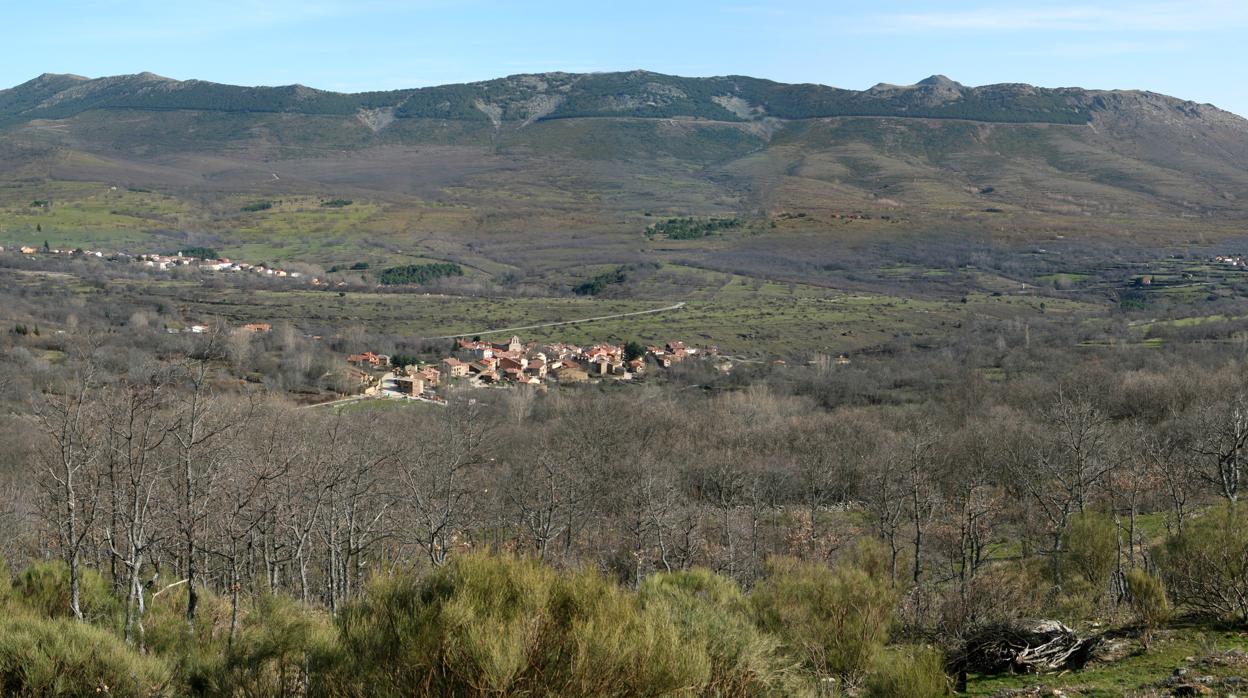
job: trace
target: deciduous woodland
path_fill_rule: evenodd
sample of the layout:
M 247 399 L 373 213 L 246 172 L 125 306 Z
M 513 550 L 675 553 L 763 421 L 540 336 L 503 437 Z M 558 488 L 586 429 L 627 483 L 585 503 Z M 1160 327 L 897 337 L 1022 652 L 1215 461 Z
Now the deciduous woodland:
M 931 351 L 899 351 L 854 364 L 756 365 L 724 376 L 698 365 L 640 385 L 482 391 L 476 399 L 394 409 L 306 409 L 231 378 L 242 350 L 236 335 L 119 334 L 87 323 L 54 336 L 6 333 L 3 365 L 3 551 L 13 582 L 1 586 L 6 613 L 0 629 L 0 682 L 18 694 L 221 695 L 803 695 L 940 695 L 966 677 L 967 647 L 983 630 L 1048 617 L 1085 629 L 1103 623 L 1142 648 L 1173 617 L 1214 624 L 1248 622 L 1248 523 L 1242 503 L 1248 442 L 1248 387 L 1241 344 L 1217 343 L 1155 348 L 1080 349 L 1056 328 L 995 325 Z M 55 366 L 34 357 L 38 349 L 64 352 Z M 998 371 L 978 369 L 990 355 Z
M 622 697 L 1135 695 L 1248 694 L 1248 317 L 1248 121 L 1217 108 L 1149 92 L 962 85 L 943 77 L 858 91 L 736 77 L 692 78 L 637 72 L 521 75 L 479 83 L 350 95 L 299 87 L 245 88 L 143 74 L 94 79 L 49 74 L 0 92 L 0 594 L 0 696 Z

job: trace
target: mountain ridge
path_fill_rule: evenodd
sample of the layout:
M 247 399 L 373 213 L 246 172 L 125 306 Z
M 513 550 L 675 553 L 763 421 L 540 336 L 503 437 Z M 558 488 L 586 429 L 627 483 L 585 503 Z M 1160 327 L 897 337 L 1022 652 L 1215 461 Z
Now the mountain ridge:
M 395 119 L 440 119 L 526 125 L 539 120 L 602 116 L 645 118 L 689 118 L 733 122 L 871 116 L 906 118 L 951 118 L 994 123 L 1091 124 L 1099 113 L 1144 108 L 1165 109 L 1175 118 L 1212 119 L 1248 129 L 1248 121 L 1211 105 L 1141 90 L 1092 90 L 1074 87 L 1044 88 L 1016 82 L 969 87 L 938 74 L 911 85 L 878 85 L 861 92 L 812 83 L 792 84 L 739 75 L 693 78 L 636 70 L 624 72 L 594 73 L 557 72 L 522 74 L 482 81 L 386 91 L 343 93 L 296 85 L 246 87 L 199 80 L 177 80 L 150 73 L 89 78 L 76 75 L 47 73 L 0 92 L 0 126 L 69 118 L 94 110 L 241 112 L 349 116 L 379 109 L 392 109 Z
M 604 264 L 634 263 L 656 244 L 717 269 L 775 264 L 777 269 L 836 266 L 841 246 L 936 232 L 996 240 L 1101 239 L 1190 241 L 1242 234 L 1248 224 L 1248 121 L 1215 107 L 1144 91 L 1044 88 L 1015 83 L 968 87 L 939 74 L 907 86 L 881 85 L 859 91 L 733 76 L 693 79 L 634 70 L 622 73 L 541 73 L 421 89 L 343 94 L 297 85 L 252 88 L 171 79 L 150 73 L 102 78 L 47 74 L 0 92 L 0 236 L 72 231 L 81 244 L 123 238 L 144 247 L 152 235 L 230 249 L 340 262 L 321 248 L 385 245 L 504 272 L 541 267 L 561 258 L 550 247 L 579 250 Z M 748 220 L 753 227 L 694 241 L 639 241 L 640 232 L 655 221 L 690 216 Z M 319 200 L 358 202 L 340 210 L 321 207 Z M 284 202 L 261 214 L 249 210 L 255 202 Z M 169 199 L 146 201 L 148 190 Z

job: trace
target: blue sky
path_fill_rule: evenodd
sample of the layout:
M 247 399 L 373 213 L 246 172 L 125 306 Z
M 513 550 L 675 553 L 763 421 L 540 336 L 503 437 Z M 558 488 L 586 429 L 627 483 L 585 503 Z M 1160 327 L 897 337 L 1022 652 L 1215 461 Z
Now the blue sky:
M 13 86 L 46 71 L 97 76 L 150 71 L 181 79 L 195 78 L 238 84 L 302 84 L 343 91 L 402 88 L 486 79 L 521 72 L 644 69 L 691 76 L 743 74 L 789 82 L 814 82 L 861 90 L 877 82 L 910 83 L 939 72 L 967 84 L 1025 82 L 1047 86 L 1150 89 L 1248 114 L 1248 0 L 1036 1 L 871 1 L 757 0 L 702 1 L 382 0 L 7 0 L 0 35 L 0 86 Z

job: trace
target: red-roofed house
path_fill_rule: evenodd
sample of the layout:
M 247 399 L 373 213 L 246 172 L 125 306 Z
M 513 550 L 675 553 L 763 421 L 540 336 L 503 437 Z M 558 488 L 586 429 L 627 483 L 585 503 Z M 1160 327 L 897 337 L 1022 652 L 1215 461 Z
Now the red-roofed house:
M 375 367 L 390 366 L 390 356 L 376 354 L 372 352 L 366 352 L 362 354 L 354 354 L 347 357 L 347 361 L 352 364 L 358 366 L 370 366 Z
M 495 356 L 495 349 L 493 345 L 488 342 L 460 339 L 458 342 L 458 348 L 457 353 L 463 358 L 471 360 L 487 359 Z
M 441 362 L 444 371 L 451 377 L 465 377 L 469 375 L 470 371 L 470 365 L 453 357 L 448 357 Z

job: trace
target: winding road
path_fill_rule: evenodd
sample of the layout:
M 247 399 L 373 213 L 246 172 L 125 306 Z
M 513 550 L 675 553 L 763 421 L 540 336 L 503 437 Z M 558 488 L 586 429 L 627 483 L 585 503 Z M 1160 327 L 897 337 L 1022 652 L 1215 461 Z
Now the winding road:
M 512 333 L 521 331 L 587 323 L 629 317 L 668 312 L 680 309 L 685 306 L 686 302 L 682 301 L 672 305 L 654 309 L 622 313 L 571 320 L 545 323 L 448 335 L 421 338 L 425 340 L 439 340 L 454 339 L 503 333 Z

